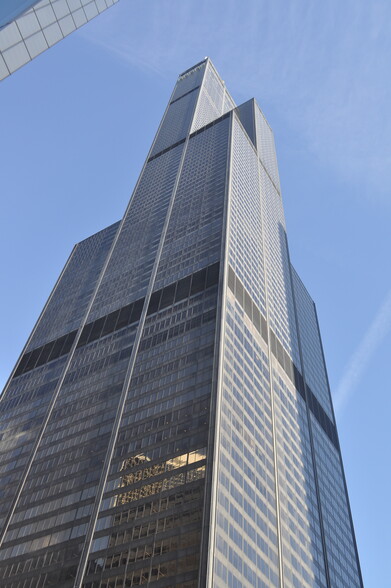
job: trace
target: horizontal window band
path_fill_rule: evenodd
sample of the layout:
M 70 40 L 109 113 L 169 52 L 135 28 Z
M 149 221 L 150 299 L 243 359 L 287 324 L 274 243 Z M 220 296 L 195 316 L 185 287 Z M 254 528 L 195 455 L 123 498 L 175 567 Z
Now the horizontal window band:
M 200 88 L 200 85 L 197 85 L 197 86 L 185 93 L 179 97 L 171 101 L 170 104 L 171 105 L 175 103 L 183 98 L 188 95 L 192 93 Z
M 15 373 L 15 377 L 30 371 L 36 367 L 41 366 L 51 361 L 67 354 L 70 350 L 77 334 L 77 330 L 75 330 L 53 341 L 51 341 L 29 352 L 27 352 L 23 355 Z
M 218 118 L 190 134 L 190 139 L 217 124 L 223 120 L 231 116 L 231 110 Z M 182 144 L 186 142 L 186 138 L 184 138 L 169 146 L 155 154 L 149 157 L 147 161 L 148 163 L 173 149 Z
M 152 293 L 147 313 L 149 315 L 159 311 L 171 305 L 194 295 L 218 284 L 219 274 L 219 262 L 206 267 L 171 284 L 163 288 Z
M 217 262 L 152 293 L 147 313 L 149 315 L 159 311 L 171 305 L 193 296 L 217 284 L 219 277 L 219 263 Z M 140 319 L 145 300 L 144 297 L 85 325 L 80 336 L 77 346 L 79 348 L 130 325 L 137 323 Z M 23 355 L 15 373 L 16 377 L 68 354 L 77 335 L 77 329 Z
M 214 126 L 227 118 L 231 117 L 231 111 L 229 111 L 218 118 L 190 134 L 190 139 L 197 135 Z
M 148 163 L 164 154 L 178 146 L 184 143 L 186 139 L 184 138 L 179 141 L 173 144 L 148 158 Z

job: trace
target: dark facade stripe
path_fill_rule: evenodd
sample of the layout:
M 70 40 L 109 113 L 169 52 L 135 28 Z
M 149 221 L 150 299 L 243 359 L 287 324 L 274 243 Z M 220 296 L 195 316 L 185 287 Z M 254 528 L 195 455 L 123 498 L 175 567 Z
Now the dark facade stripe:
M 195 295 L 217 284 L 219 275 L 219 261 L 152 293 L 147 314 L 150 315 L 187 298 Z M 80 336 L 77 346 L 79 348 L 130 325 L 137 322 L 140 318 L 144 302 L 144 297 L 85 325 Z M 69 352 L 78 331 L 75 330 L 55 340 L 24 354 L 15 373 L 15 378 L 33 369 L 65 355 Z
M 327 435 L 330 440 L 339 452 L 339 445 L 337 431 L 335 426 L 332 422 L 314 394 L 311 389 L 307 384 L 306 389 L 307 387 L 308 403 L 311 411 Z
M 271 349 L 273 354 L 278 360 L 280 364 L 289 377 L 315 417 L 326 434 L 337 450 L 339 450 L 339 445 L 336 427 L 327 414 L 311 389 L 305 382 L 303 377 L 300 371 L 292 361 L 280 342 L 270 328 Z
M 330 419 L 309 386 L 305 384 L 304 379 L 300 371 L 292 361 L 273 331 L 269 328 L 270 336 L 270 344 L 272 353 L 277 359 L 281 366 L 289 377 L 324 431 L 337 450 L 339 450 L 339 445 L 336 427 Z M 228 286 L 235 296 L 239 303 L 262 336 L 266 342 L 268 342 L 267 331 L 267 323 L 244 286 L 231 267 L 229 265 L 228 270 Z
M 252 299 L 240 280 L 236 275 L 232 268 L 229 265 L 228 270 L 228 286 L 235 296 L 239 303 L 258 331 L 262 336 L 266 343 L 268 343 L 268 338 L 267 323 L 265 318 L 261 313 L 258 307 Z
M 197 90 L 200 88 L 200 85 L 197 86 L 185 93 L 179 97 L 171 101 L 170 104 L 171 105 L 180 100 L 184 97 Z
M 51 361 L 67 354 L 71 348 L 77 333 L 77 329 L 53 341 L 47 343 L 31 351 L 24 354 L 15 373 L 15 377 L 30 371 L 35 368 L 43 365 Z
M 162 150 L 154 155 L 148 158 L 148 162 L 149 162 L 157 158 L 171 150 L 180 145 L 184 143 L 186 139 L 184 138 L 179 141 Z
M 300 371 L 292 361 L 271 329 L 270 330 L 271 349 L 273 354 L 278 360 L 280 364 L 291 380 L 322 428 L 336 449 L 339 450 L 338 438 L 336 428 L 321 405 L 309 386 L 304 381 L 304 379 Z M 272 345 L 274 340 L 277 345 Z
M 216 119 L 204 126 L 190 134 L 190 139 L 195 136 L 203 132 L 222 121 L 231 116 L 231 110 L 220 117 Z
M 210 128 L 216 124 L 227 118 L 231 115 L 231 112 L 228 112 L 217 119 L 199 129 L 191 134 L 190 135 L 190 139 L 199 134 Z M 169 146 L 148 158 L 148 163 L 164 154 L 178 146 L 184 143 L 186 139 L 184 138 Z

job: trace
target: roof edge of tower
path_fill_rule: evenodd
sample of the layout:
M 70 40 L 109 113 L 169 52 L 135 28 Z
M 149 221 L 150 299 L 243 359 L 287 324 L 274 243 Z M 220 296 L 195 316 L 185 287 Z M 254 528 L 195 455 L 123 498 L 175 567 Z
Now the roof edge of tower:
M 186 70 L 184 72 L 180 73 L 178 77 L 180 78 L 185 75 L 189 73 L 196 68 L 197 68 L 208 61 L 209 59 L 210 58 L 206 57 L 204 59 L 192 66 Z

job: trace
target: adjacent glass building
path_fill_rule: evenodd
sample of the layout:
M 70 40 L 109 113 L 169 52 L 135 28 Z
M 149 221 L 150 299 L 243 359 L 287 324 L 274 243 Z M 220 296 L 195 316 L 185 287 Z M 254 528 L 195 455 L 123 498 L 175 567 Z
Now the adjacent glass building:
M 315 306 L 290 261 L 272 131 L 254 99 L 237 107 L 208 58 L 180 75 L 123 219 L 75 246 L 24 349 L 3 394 L 1 405 L 1 518 L 0 583 L 3 588 L 122 588 L 142 585 L 169 588 L 361 588 L 362 581 Z
M 118 0 L 2 0 L 0 8 L 0 81 L 41 53 L 118 1 Z

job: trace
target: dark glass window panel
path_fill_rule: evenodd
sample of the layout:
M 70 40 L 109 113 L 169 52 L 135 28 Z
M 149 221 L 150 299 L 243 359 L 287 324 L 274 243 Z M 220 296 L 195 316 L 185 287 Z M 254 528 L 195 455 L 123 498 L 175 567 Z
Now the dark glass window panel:
M 175 302 L 177 302 L 184 299 L 188 297 L 190 292 L 191 278 L 191 276 L 188 276 L 178 281 L 177 285 L 175 298 Z
M 288 355 L 289 354 L 285 354 L 285 370 L 289 377 L 292 381 L 294 380 L 293 367 L 293 363 Z
M 120 360 L 130 357 L 133 347 L 134 346 L 130 346 L 120 351 L 118 355 L 118 359 Z
M 244 290 L 244 309 L 247 315 L 252 319 L 252 301 L 250 296 L 246 290 Z
M 244 297 L 244 291 L 243 287 L 241 283 L 237 278 L 236 281 L 236 290 L 235 295 L 238 300 L 239 304 L 243 307 Z
M 27 364 L 25 368 L 25 372 L 26 371 L 33 369 L 35 366 L 42 350 L 41 347 L 30 352 Z
M 158 291 L 154 292 L 153 292 L 151 296 L 148 308 L 148 314 L 152 314 L 158 311 L 159 307 L 160 300 L 161 294 L 161 290 Z
M 215 318 L 216 316 L 216 308 L 214 308 L 208 311 L 209 312 L 204 313 L 203 318 L 203 323 L 209 322 Z
M 288 373 L 289 367 L 288 368 L 290 359 L 285 349 L 283 349 L 283 361 L 282 365 L 283 365 L 285 371 Z
M 273 332 L 271 330 L 270 332 L 270 341 L 272 353 L 276 356 L 277 356 L 276 338 Z
M 52 342 L 45 344 L 42 348 L 42 350 L 39 358 L 38 365 L 42 365 L 46 363 L 48 360 L 53 344 L 53 342 Z
M 131 316 L 130 321 L 132 323 L 139 320 L 140 319 L 145 299 L 143 298 L 134 302 Z
M 104 326 L 102 330 L 102 336 L 104 336 L 115 331 L 120 311 L 118 310 L 117 310 L 107 315 L 106 320 Z
M 303 379 L 301 374 L 295 365 L 294 366 L 294 373 L 295 385 L 297 389 L 303 397 L 304 398 L 305 398 L 304 387 Z M 271 332 L 271 341 L 273 336 Z
M 91 331 L 93 327 L 93 322 L 84 326 L 80 337 L 78 342 L 77 347 L 80 347 L 86 344 L 89 338 Z
M 23 373 L 25 369 L 29 359 L 30 355 L 30 353 L 25 353 L 22 358 L 16 371 L 15 374 L 17 376 Z
M 176 283 L 168 285 L 163 289 L 161 298 L 160 303 L 160 308 L 164 308 L 173 304 L 174 302 L 175 295 Z
M 217 262 L 207 268 L 206 288 L 208 288 L 214 285 L 218 284 L 219 276 L 219 265 L 221 265 Z
M 254 303 L 252 308 L 253 314 L 253 322 L 255 326 L 259 333 L 261 330 L 261 315 L 259 310 L 256 306 Z
M 261 314 L 261 330 L 262 336 L 266 343 L 268 342 L 268 334 L 267 323 L 264 317 Z
M 66 340 L 67 336 L 66 334 L 55 341 L 51 352 L 48 361 L 52 361 L 54 359 L 59 358 L 62 353 L 62 349 Z
M 23 371 L 24 371 L 28 363 L 31 356 L 31 352 L 28 352 L 24 354 L 19 365 L 19 366 L 18 370 Z
M 97 340 L 101 335 L 105 320 L 105 317 L 101 317 L 93 322 L 93 326 L 88 339 L 88 342 L 91 342 Z
M 117 323 L 117 330 L 122 328 L 128 325 L 130 322 L 131 313 L 132 313 L 133 304 L 129 304 L 121 309 L 119 313 L 119 315 Z
M 282 367 L 284 366 L 284 351 L 282 346 L 280 342 L 276 338 L 277 344 L 277 358 L 279 362 Z
M 61 352 L 61 356 L 69 352 L 72 346 L 76 336 L 77 332 L 76 330 L 71 332 L 66 336 L 66 338 Z
M 228 287 L 230 288 L 232 292 L 235 292 L 235 276 L 234 272 L 230 266 L 229 265 L 228 272 Z
M 191 296 L 200 292 L 204 290 L 205 289 L 206 275 L 206 268 L 202 270 L 193 274 L 192 279 L 191 288 L 191 292 L 190 294 Z

